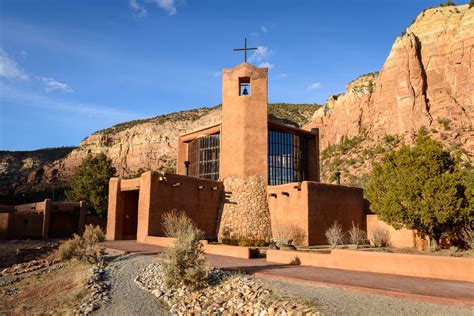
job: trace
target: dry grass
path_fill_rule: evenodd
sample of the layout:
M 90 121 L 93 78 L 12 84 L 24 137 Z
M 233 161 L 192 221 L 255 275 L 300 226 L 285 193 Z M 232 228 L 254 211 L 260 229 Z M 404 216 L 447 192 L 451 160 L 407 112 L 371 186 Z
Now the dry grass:
M 20 281 L 10 285 L 0 287 L 0 314 L 15 315 L 36 314 L 43 314 L 49 311 L 54 311 L 55 314 L 72 314 L 72 311 L 80 305 L 87 293 L 84 284 L 89 276 L 89 272 L 90 265 L 80 262 L 72 262 L 63 268 L 36 276 L 31 274 Z M 15 288 L 16 292 L 11 295 L 5 296 L 5 290 Z
M 296 246 L 301 245 L 305 242 L 306 238 L 306 234 L 304 230 L 299 226 L 295 224 L 277 223 L 274 228 L 274 238 L 278 240 L 285 240 L 292 241 L 292 244 Z
M 330 244 L 332 248 L 336 248 L 335 247 L 340 244 L 343 244 L 344 236 L 343 230 L 341 225 L 335 221 L 332 226 L 328 229 L 326 230 L 325 235 L 329 244 Z
M 369 239 L 372 245 L 376 247 L 386 247 L 390 246 L 390 232 L 386 229 L 382 227 L 378 226 L 373 229 L 373 230 L 370 236 L 369 235 Z

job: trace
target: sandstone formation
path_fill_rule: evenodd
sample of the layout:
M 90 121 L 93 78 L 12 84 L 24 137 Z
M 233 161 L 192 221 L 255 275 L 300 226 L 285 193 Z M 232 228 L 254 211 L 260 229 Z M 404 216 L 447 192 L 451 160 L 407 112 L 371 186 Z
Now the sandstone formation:
M 230 176 L 223 179 L 224 191 L 224 195 L 222 203 L 219 213 L 218 226 L 218 239 L 229 238 L 237 239 L 244 238 L 269 241 L 271 237 L 271 231 L 270 216 L 267 199 L 267 184 L 261 176 L 252 176 L 245 180 L 237 177 Z
M 30 157 L 27 152 L 0 152 L 0 195 L 17 195 L 27 192 L 41 191 L 63 187 L 67 185 L 76 168 L 88 154 L 105 153 L 113 162 L 119 175 L 123 177 L 135 176 L 138 171 L 156 170 L 173 171 L 175 166 L 178 135 L 187 132 L 220 122 L 221 118 L 221 106 L 212 108 L 203 108 L 173 113 L 152 118 L 122 123 L 101 131 L 96 132 L 83 140 L 78 148 L 67 152 L 58 157 L 51 155 L 54 159 L 37 158 L 34 154 Z M 277 120 L 283 123 L 298 127 L 310 121 L 312 115 L 319 105 L 313 104 L 269 104 L 269 115 L 272 120 Z M 58 150 L 64 152 L 63 148 L 50 150 Z
M 357 136 L 365 131 L 370 139 L 379 143 L 385 135 L 400 135 L 404 141 L 411 143 L 416 132 L 424 126 L 436 137 L 446 144 L 460 148 L 471 160 L 474 156 L 474 132 L 472 126 L 474 119 L 474 71 L 472 65 L 474 61 L 474 9 L 469 9 L 468 5 L 458 6 L 439 7 L 426 10 L 418 16 L 412 25 L 407 28 L 403 35 L 397 38 L 387 59 L 379 74 L 371 74 L 360 77 L 348 85 L 345 93 L 330 98 L 325 106 L 316 112 L 311 123 L 307 124 L 305 128 L 320 127 L 322 150 L 330 144 L 336 144 L 345 138 Z

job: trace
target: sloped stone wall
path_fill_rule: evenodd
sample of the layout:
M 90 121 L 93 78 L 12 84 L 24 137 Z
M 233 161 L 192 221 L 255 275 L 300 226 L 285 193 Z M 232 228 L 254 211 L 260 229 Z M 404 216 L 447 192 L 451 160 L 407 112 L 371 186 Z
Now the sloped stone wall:
M 238 177 L 229 176 L 223 179 L 224 190 L 224 194 L 219 212 L 218 226 L 217 228 L 219 241 L 223 238 L 242 238 L 257 239 L 269 241 L 271 238 L 271 225 L 267 197 L 267 184 L 261 176 L 251 176 L 245 180 Z

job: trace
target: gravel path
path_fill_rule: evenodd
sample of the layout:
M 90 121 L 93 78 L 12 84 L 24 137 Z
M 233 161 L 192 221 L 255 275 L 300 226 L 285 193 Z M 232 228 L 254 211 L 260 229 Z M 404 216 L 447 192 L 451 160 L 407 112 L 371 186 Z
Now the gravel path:
M 124 256 L 112 256 L 108 258 L 110 261 L 107 268 L 108 272 L 108 283 L 111 284 L 110 298 L 110 302 L 96 312 L 100 315 L 168 315 L 168 309 L 165 309 L 154 296 L 138 287 L 133 281 L 139 273 L 141 269 L 146 267 L 151 263 L 156 262 L 157 258 L 153 256 L 126 255 Z
M 327 287 L 312 285 L 269 280 L 265 279 L 264 281 L 270 288 L 277 289 L 290 296 L 297 296 L 304 299 L 318 303 L 321 307 L 321 311 L 323 315 L 406 315 L 474 315 L 474 308 L 433 304 L 426 303 L 378 295 L 362 293 Z
M 298 297 L 318 304 L 323 315 L 347 314 L 354 315 L 443 315 L 474 315 L 474 308 L 432 304 L 390 297 L 350 291 L 322 286 L 294 283 L 264 279 L 263 282 L 269 287 L 291 297 Z M 168 309 L 157 300 L 154 296 L 138 287 L 134 282 L 135 277 L 139 274 L 141 270 L 157 260 L 157 256 L 126 255 L 124 256 L 110 256 L 108 268 L 109 273 L 108 280 L 111 285 L 110 303 L 102 307 L 96 314 L 103 315 L 169 315 Z

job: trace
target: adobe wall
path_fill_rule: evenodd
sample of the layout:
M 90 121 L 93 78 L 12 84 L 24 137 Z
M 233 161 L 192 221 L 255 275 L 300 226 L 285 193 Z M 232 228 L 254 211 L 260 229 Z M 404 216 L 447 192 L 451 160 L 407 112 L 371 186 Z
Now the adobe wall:
M 184 211 L 203 232 L 205 238 L 215 238 L 218 213 L 223 187 L 221 182 L 184 176 L 175 174 L 167 174 L 163 176 L 156 172 L 149 171 L 143 174 L 139 179 L 136 238 L 138 242 L 145 242 L 147 236 L 164 236 L 161 224 L 163 214 L 174 209 L 178 211 Z M 124 223 L 124 217 L 130 207 L 127 202 L 127 191 L 122 191 L 122 187 L 126 190 L 130 190 L 137 186 L 137 179 L 133 179 L 135 186 L 130 186 L 130 180 L 122 180 L 118 178 L 111 178 L 109 185 L 109 200 L 106 239 L 111 240 L 119 240 L 125 238 Z
M 280 230 L 283 234 L 284 231 L 292 226 L 296 226 L 303 230 L 305 235 L 305 240 L 304 245 L 308 245 L 308 232 L 309 228 L 308 213 L 308 182 L 302 182 L 301 186 L 297 183 L 293 183 L 275 186 L 268 186 L 268 202 L 271 220 L 272 231 L 272 235 L 274 238 L 278 237 Z
M 313 182 L 308 182 L 309 210 L 309 245 L 316 245 L 327 244 L 327 239 L 324 232 L 336 221 L 341 225 L 344 232 L 347 232 L 352 226 L 352 221 L 356 225 L 365 230 L 366 228 L 363 197 L 363 190 L 359 188 L 339 185 L 326 184 Z
M 268 200 L 272 224 L 272 230 L 274 233 L 279 229 L 284 229 L 284 225 L 294 224 L 304 228 L 306 235 L 306 245 L 318 245 L 327 244 L 325 232 L 336 221 L 341 225 L 344 231 L 348 231 L 351 227 L 353 223 L 359 225 L 361 229 L 365 229 L 365 217 L 363 205 L 363 193 L 362 189 L 358 188 L 326 184 L 309 181 L 305 181 L 300 184 L 296 183 L 268 187 Z
M 394 227 L 379 219 L 377 215 L 366 215 L 367 227 L 367 234 L 369 237 L 369 241 L 375 229 L 380 228 L 384 229 L 389 233 L 390 239 L 390 246 L 397 248 L 416 248 L 420 250 L 426 250 L 429 246 L 429 240 L 421 238 L 417 233 L 416 230 L 414 230 L 403 228 L 396 230 Z
M 140 193 L 140 199 L 150 199 L 148 221 L 148 235 L 153 236 L 165 236 L 161 227 L 162 215 L 166 212 L 175 209 L 179 211 L 184 211 L 204 234 L 204 238 L 215 238 L 218 214 L 223 187 L 221 182 L 184 176 L 173 174 L 165 174 L 166 181 L 159 181 L 158 174 L 150 172 L 142 175 L 142 181 L 152 184 L 147 190 L 150 196 L 149 198 L 141 192 L 145 192 L 145 186 L 141 186 Z M 139 209 L 139 222 L 141 214 L 145 215 L 146 209 L 143 210 Z
M 37 239 L 42 238 L 43 220 L 43 214 L 39 213 L 2 213 L 0 216 L 0 236 L 4 236 L 5 239 L 27 239 L 25 238 Z
M 47 199 L 42 202 L 25 204 L 16 206 L 13 212 L 0 214 L 0 239 L 46 238 L 70 237 L 74 232 L 78 232 L 84 227 L 85 209 L 85 204 L 82 202 L 54 202 Z
M 219 212 L 218 227 L 218 239 L 227 238 L 244 238 L 264 240 L 269 241 L 271 237 L 271 232 L 270 215 L 266 196 L 267 192 L 267 187 L 266 180 L 260 176 L 252 176 L 244 180 L 238 177 L 227 177 L 223 179 L 224 194 Z

